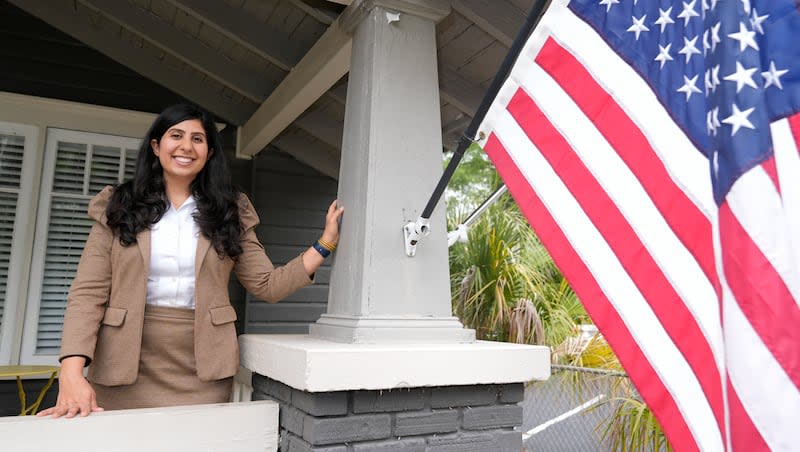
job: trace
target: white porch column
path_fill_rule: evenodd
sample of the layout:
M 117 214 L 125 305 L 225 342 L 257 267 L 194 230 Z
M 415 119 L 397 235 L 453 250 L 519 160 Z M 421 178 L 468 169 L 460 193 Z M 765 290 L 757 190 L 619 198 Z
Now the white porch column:
M 435 28 L 436 22 L 449 14 L 450 2 L 446 0 L 367 0 L 358 5 L 367 12 L 356 15 L 362 22 L 352 25 L 354 29 L 339 181 L 339 199 L 346 209 L 341 238 L 332 272 L 328 311 L 309 329 L 312 336 L 340 342 L 356 343 L 417 342 L 474 342 L 474 331 L 466 329 L 451 313 L 444 205 L 437 207 L 431 220 L 432 233 L 421 242 L 414 258 L 405 257 L 402 228 L 406 222 L 416 220 L 442 173 L 442 153 Z

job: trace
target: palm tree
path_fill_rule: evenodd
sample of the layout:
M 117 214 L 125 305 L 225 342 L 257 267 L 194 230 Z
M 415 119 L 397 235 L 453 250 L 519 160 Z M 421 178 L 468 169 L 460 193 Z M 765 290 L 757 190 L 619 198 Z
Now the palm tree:
M 454 313 L 482 339 L 535 344 L 556 344 L 577 333 L 577 325 L 589 319 L 577 298 L 549 257 L 541 243 L 532 231 L 524 217 L 508 195 L 504 195 L 477 220 L 468 231 L 468 242 L 455 244 L 450 250 L 450 266 Z M 454 227 L 462 215 L 458 211 L 449 215 L 448 222 Z

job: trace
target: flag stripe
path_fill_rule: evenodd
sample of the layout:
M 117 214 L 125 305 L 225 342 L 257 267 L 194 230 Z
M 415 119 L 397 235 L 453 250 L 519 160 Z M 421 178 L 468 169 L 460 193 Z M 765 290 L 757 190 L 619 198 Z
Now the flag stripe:
M 798 121 L 798 132 L 800 132 L 800 113 L 789 119 L 783 119 L 771 124 L 771 130 L 775 153 L 775 160 L 781 188 L 782 205 L 786 215 L 789 231 L 800 231 L 800 176 L 800 156 L 795 138 L 792 134 L 791 120 Z M 786 238 L 790 241 L 785 246 L 793 252 L 795 263 L 800 263 L 800 238 L 796 234 Z
M 724 317 L 728 375 L 731 386 L 735 388 L 742 405 L 763 439 L 773 451 L 781 451 L 796 450 L 796 435 L 791 433 L 797 431 L 797 419 L 800 419 L 800 393 L 776 361 L 741 310 L 738 303 L 727 284 L 723 282 L 723 313 Z M 746 435 L 749 429 L 737 433 L 738 438 L 733 450 L 749 450 L 750 441 L 758 443 L 756 438 L 749 439 Z M 739 427 L 731 424 L 731 429 Z
M 557 265 L 571 281 L 576 281 L 571 285 L 586 307 L 587 311 L 598 325 L 607 325 L 603 334 L 616 353 L 632 379 L 642 382 L 637 388 L 648 405 L 654 408 L 654 413 L 673 444 L 682 444 L 688 450 L 700 450 L 695 440 L 674 400 L 636 341 L 587 267 L 544 204 L 518 169 L 494 133 L 489 138 L 484 149 L 491 158 L 520 208 L 545 245 Z
M 761 435 L 755 427 L 741 402 L 735 389 L 728 379 L 727 388 L 731 437 L 732 450 L 745 450 L 749 452 L 769 452 L 770 448 L 766 443 Z
M 596 81 L 580 62 L 552 39 L 548 39 L 535 60 L 556 80 L 596 125 L 601 133 L 634 173 L 672 229 L 696 259 L 713 286 L 718 288 L 718 282 L 711 243 L 711 224 L 705 216 L 674 182 L 646 138 L 631 119 Z
M 788 118 L 788 122 L 794 138 L 795 143 L 800 143 L 800 113 L 792 115 Z M 800 147 L 798 147 L 798 153 L 800 153 Z
M 716 417 L 720 431 L 724 430 L 721 378 L 708 342 L 694 319 L 641 240 L 604 189 L 538 107 L 521 89 L 508 104 L 508 110 L 558 174 L 614 252 L 668 333 L 695 373 Z
M 797 353 L 797 344 L 800 344 L 800 311 L 784 283 L 760 250 L 750 238 L 726 203 L 720 209 L 720 236 L 723 249 L 723 259 L 726 279 L 742 311 L 761 339 L 796 386 L 800 386 L 800 357 Z
M 546 160 L 527 138 L 524 132 L 505 109 L 495 104 L 485 120 L 489 130 L 493 130 L 501 142 L 513 143 L 513 147 L 505 146 L 517 165 L 562 227 L 575 248 L 590 269 L 611 303 L 631 330 L 637 344 L 661 378 L 664 385 L 672 394 L 695 438 L 704 450 L 722 450 L 721 435 L 712 411 L 695 375 L 683 356 L 677 349 L 660 322 L 605 240 Z M 650 382 L 639 382 L 634 384 L 647 384 Z M 602 331 L 605 326 L 598 324 Z

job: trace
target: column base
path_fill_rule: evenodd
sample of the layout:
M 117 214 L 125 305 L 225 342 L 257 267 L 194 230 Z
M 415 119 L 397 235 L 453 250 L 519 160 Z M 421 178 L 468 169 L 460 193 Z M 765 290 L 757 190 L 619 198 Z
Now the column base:
M 317 322 L 309 326 L 309 336 L 335 342 L 357 344 L 389 343 L 394 344 L 445 343 L 468 343 L 475 342 L 475 330 L 465 328 L 456 317 L 442 317 L 390 316 L 380 317 L 374 316 L 366 317 L 323 314 Z

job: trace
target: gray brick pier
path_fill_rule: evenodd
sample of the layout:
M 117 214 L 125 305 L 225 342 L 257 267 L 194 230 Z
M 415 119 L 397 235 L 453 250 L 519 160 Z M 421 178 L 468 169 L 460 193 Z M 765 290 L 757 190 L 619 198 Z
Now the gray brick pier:
M 253 400 L 273 399 L 280 403 L 280 452 L 324 451 L 328 452 L 519 452 L 522 448 L 521 432 L 514 429 L 522 424 L 523 414 L 519 403 L 524 397 L 523 383 L 488 385 L 476 385 L 380 390 L 360 390 L 312 393 L 298 390 L 264 376 L 253 374 Z

